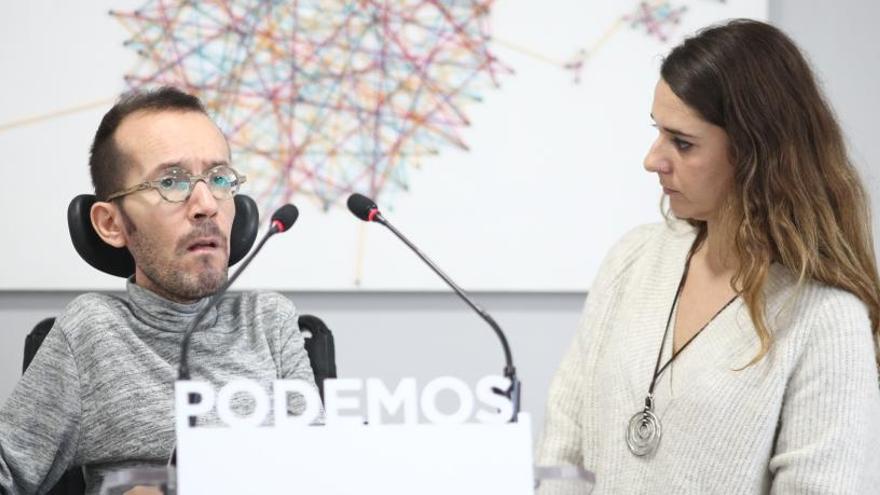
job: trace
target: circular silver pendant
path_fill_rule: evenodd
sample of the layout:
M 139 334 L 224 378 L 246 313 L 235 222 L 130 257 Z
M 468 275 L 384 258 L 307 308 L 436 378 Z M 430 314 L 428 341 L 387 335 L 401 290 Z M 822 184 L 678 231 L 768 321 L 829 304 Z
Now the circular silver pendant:
M 645 456 L 655 451 L 661 439 L 662 429 L 659 418 L 648 408 L 633 415 L 629 422 L 626 434 L 626 442 L 629 449 L 635 456 Z

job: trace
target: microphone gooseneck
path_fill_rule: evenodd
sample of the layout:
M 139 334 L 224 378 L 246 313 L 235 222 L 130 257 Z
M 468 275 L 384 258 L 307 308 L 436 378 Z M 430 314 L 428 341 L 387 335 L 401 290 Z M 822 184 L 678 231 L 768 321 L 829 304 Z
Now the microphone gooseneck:
M 232 284 L 247 267 L 269 238 L 276 234 L 288 230 L 296 221 L 298 217 L 298 210 L 293 204 L 286 204 L 278 209 L 272 216 L 269 229 L 257 245 L 228 280 L 211 298 L 209 302 L 196 316 L 190 325 L 185 331 L 181 345 L 178 374 L 178 380 L 190 380 L 190 373 L 188 362 L 190 342 L 195 330 L 210 310 L 216 306 Z
M 502 393 L 510 400 L 513 406 L 512 422 L 516 422 L 520 407 L 521 385 L 517 377 L 509 344 L 503 331 L 496 321 L 430 259 L 399 231 L 382 215 L 377 206 L 371 199 L 358 193 L 352 193 L 347 200 L 348 209 L 362 221 L 379 223 L 388 229 L 405 244 L 424 262 L 472 309 L 491 327 L 499 339 L 504 353 L 505 361 L 504 376 L 510 380 L 510 388 Z

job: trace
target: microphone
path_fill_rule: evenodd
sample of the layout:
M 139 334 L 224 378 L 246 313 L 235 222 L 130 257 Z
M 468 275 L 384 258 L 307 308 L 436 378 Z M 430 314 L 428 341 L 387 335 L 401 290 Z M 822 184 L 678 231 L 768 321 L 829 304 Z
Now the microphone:
M 196 316 L 185 332 L 181 345 L 178 375 L 178 380 L 190 380 L 190 373 L 188 363 L 189 347 L 193 332 L 209 311 L 219 303 L 220 299 L 249 264 L 270 237 L 278 233 L 285 232 L 296 222 L 299 214 L 298 210 L 293 204 L 285 204 L 272 215 L 269 229 L 256 247 L 241 264 L 236 271 L 218 291 L 212 296 L 210 301 Z
M 474 302 L 470 296 L 453 281 L 407 238 L 392 225 L 380 212 L 376 204 L 369 198 L 358 193 L 353 193 L 348 197 L 347 204 L 350 211 L 358 218 L 366 222 L 377 222 L 389 229 L 392 233 L 409 247 L 424 262 L 472 309 L 491 327 L 500 340 L 504 354 L 506 363 L 503 375 L 510 380 L 510 387 L 505 391 L 496 389 L 496 392 L 510 399 L 513 406 L 513 413 L 510 422 L 516 422 L 520 408 L 521 385 L 517 377 L 510 349 L 505 335 L 495 320 L 482 308 Z

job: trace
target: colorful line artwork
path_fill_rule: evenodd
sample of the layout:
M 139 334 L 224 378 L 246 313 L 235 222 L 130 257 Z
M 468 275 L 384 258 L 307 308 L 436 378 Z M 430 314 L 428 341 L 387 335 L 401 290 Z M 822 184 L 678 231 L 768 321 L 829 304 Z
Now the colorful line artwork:
M 602 35 L 587 48 L 577 49 L 574 55 L 563 61 L 509 41 L 497 38 L 493 40 L 496 45 L 504 47 L 531 58 L 563 69 L 571 73 L 573 83 L 578 84 L 582 81 L 582 74 L 590 59 L 624 27 L 628 26 L 634 30 L 639 30 L 643 28 L 648 35 L 663 43 L 668 42 L 672 31 L 676 25 L 681 23 L 682 17 L 687 10 L 686 6 L 673 8 L 669 2 L 664 0 L 653 0 L 651 1 L 641 1 L 632 12 L 622 15 L 613 22 L 604 30 Z
M 687 7 L 683 6 L 675 8 L 671 6 L 670 2 L 665 1 L 661 2 L 641 2 L 634 12 L 624 17 L 624 20 L 628 22 L 633 29 L 637 29 L 642 26 L 648 34 L 657 38 L 663 42 L 668 41 L 672 29 L 681 22 L 682 15 L 687 11 Z
M 200 96 L 229 138 L 235 164 L 247 173 L 256 200 L 265 209 L 306 195 L 327 210 L 354 190 L 379 199 L 407 189 L 409 175 L 427 157 L 439 154 L 447 147 L 468 149 L 461 130 L 469 125 L 467 109 L 510 72 L 490 51 L 489 15 L 493 0 L 352 0 L 348 1 L 310 0 L 279 2 L 260 0 L 149 0 L 135 11 L 109 13 L 131 33 L 126 45 L 139 54 L 138 64 L 124 76 L 130 89 L 175 85 Z

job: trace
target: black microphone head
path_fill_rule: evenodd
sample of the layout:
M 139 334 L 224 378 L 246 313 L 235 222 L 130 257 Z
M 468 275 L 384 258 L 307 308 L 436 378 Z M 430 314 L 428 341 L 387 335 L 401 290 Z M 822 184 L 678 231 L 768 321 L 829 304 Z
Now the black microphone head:
M 349 209 L 355 216 L 364 221 L 373 221 L 378 210 L 377 206 L 370 198 L 358 193 L 352 193 L 347 200 L 347 205 Z
M 271 219 L 271 225 L 279 232 L 283 232 L 289 229 L 297 220 L 299 213 L 297 208 L 292 204 L 285 204 L 275 211 Z

